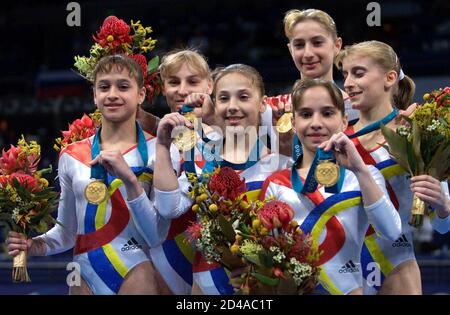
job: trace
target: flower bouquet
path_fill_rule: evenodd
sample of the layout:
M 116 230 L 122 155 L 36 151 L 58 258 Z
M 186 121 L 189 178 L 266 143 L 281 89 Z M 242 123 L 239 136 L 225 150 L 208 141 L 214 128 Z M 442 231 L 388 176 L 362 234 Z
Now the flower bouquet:
M 100 126 L 101 122 L 101 114 L 97 109 L 95 112 L 88 115 L 84 114 L 81 119 L 77 119 L 70 124 L 69 125 L 69 129 L 66 131 L 62 131 L 63 137 L 60 137 L 55 140 L 56 143 L 53 148 L 57 151 L 61 150 L 68 146 L 68 145 L 77 141 L 83 140 L 95 134 L 96 128 Z
M 319 269 L 317 265 L 319 256 L 318 251 L 313 245 L 311 237 L 302 233 L 297 222 L 293 220 L 294 212 L 289 205 L 281 201 L 271 200 L 249 202 L 245 193 L 247 192 L 245 183 L 234 170 L 228 167 L 214 169 L 214 173 L 204 175 L 199 179 L 193 174 L 188 175 L 191 185 L 191 197 L 196 201 L 192 208 L 197 215 L 198 220 L 189 227 L 187 231 L 190 239 L 208 262 L 213 263 L 218 262 L 230 271 L 233 276 L 231 282 L 237 294 L 305 294 L 313 291 L 316 286 Z
M 424 175 L 429 175 L 441 181 L 447 180 L 450 174 L 450 88 L 446 87 L 425 94 L 423 98 L 425 103 L 418 106 L 409 117 L 402 117 L 408 123 L 399 127 L 394 131 L 383 125 L 381 129 L 388 144 L 387 149 L 399 165 L 403 167 L 411 176 Z M 415 227 L 420 227 L 423 222 L 423 217 L 425 213 L 425 203 L 414 194 L 411 216 L 409 224 Z
M 51 168 L 37 170 L 40 159 L 40 146 L 34 141 L 27 143 L 22 135 L 17 146 L 11 146 L 8 151 L 2 150 L 2 155 L 0 158 L 0 221 L 5 222 L 11 230 L 24 234 L 28 238 L 34 232 L 45 233 L 56 221 L 50 214 L 55 208 L 58 202 L 58 194 L 50 187 L 48 181 L 41 175 L 51 172 Z M 14 256 L 12 278 L 14 282 L 30 282 L 27 270 L 26 252 L 21 251 L 19 255 L 15 257 Z
M 148 36 L 153 32 L 152 27 L 145 27 L 141 25 L 140 21 L 135 22 L 131 21 L 131 27 L 121 19 L 114 16 L 110 16 L 105 19 L 101 28 L 93 37 L 95 44 L 90 48 L 90 57 L 84 57 L 76 56 L 74 65 L 82 76 L 90 82 L 94 80 L 93 73 L 97 64 L 102 57 L 113 54 L 124 54 L 132 58 L 141 66 L 144 77 L 144 87 L 146 88 L 148 100 L 152 103 L 154 97 L 161 92 L 162 84 L 161 80 L 158 75 L 159 57 L 155 55 L 147 64 L 147 58 L 143 55 L 153 50 L 157 41 Z

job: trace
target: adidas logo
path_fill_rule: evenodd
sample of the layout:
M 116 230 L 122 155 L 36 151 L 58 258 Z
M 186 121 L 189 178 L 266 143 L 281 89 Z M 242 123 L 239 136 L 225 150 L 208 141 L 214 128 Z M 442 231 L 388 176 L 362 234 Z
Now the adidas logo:
M 142 246 L 132 237 L 121 249 L 122 252 L 137 249 L 142 249 Z
M 350 273 L 359 272 L 359 267 L 354 264 L 352 260 L 349 260 L 346 264 L 341 267 L 341 269 L 339 269 L 339 273 Z
M 405 235 L 403 233 L 402 236 L 393 243 L 392 242 L 392 247 L 411 247 L 411 245 L 408 241 Z

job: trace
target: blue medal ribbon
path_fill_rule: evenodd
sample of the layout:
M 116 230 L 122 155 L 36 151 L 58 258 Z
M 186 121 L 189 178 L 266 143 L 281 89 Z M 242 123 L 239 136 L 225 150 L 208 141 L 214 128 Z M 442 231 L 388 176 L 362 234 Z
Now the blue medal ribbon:
M 385 125 L 394 119 L 398 114 L 398 109 L 394 108 L 391 113 L 386 116 L 380 120 L 374 122 L 366 126 L 357 132 L 349 136 L 350 140 L 351 139 L 362 136 L 369 133 L 374 131 L 380 129 L 381 124 Z M 292 157 L 295 162 L 299 157 L 303 153 L 302 146 L 297 135 L 295 133 L 294 135 L 292 151 Z M 358 120 L 353 120 L 350 125 L 354 125 Z
M 143 167 L 146 167 L 148 163 L 148 150 L 146 142 L 145 136 L 140 126 L 136 121 L 137 142 L 138 140 L 137 147 L 143 162 Z M 107 173 L 105 168 L 101 164 L 97 163 L 91 167 L 91 178 L 94 178 L 100 180 L 106 184 L 107 182 Z M 100 146 L 100 137 L 101 127 L 99 127 L 96 132 L 91 149 L 91 156 L 92 160 L 96 158 L 99 154 L 101 149 Z
M 313 193 L 317 188 L 318 184 L 315 178 L 314 174 L 318 164 L 322 161 L 331 160 L 332 162 L 336 162 L 333 153 L 330 151 L 326 152 L 319 148 L 318 148 L 315 155 L 304 184 L 302 182 L 298 174 L 297 170 L 297 166 L 301 163 L 303 157 L 303 153 L 299 156 L 294 164 L 291 169 L 291 181 L 293 189 L 298 193 Z M 338 182 L 334 185 L 330 187 L 326 187 L 325 190 L 328 193 L 339 193 L 342 187 L 345 175 L 345 169 L 342 165 L 338 168 L 340 172 Z
M 379 129 L 382 124 L 386 125 L 388 123 L 394 119 L 398 114 L 398 109 L 394 108 L 391 113 L 386 116 L 380 120 L 374 122 L 366 126 L 357 132 L 349 136 L 350 140 L 351 139 L 362 136 L 369 133 Z
M 212 173 L 216 167 L 230 167 L 236 170 L 244 170 L 249 168 L 255 164 L 260 160 L 261 152 L 263 148 L 263 145 L 261 145 L 261 140 L 258 138 L 257 142 L 252 149 L 246 162 L 242 163 L 232 163 L 223 159 L 215 152 L 214 147 L 210 151 L 205 144 L 202 144 L 200 150 L 203 158 L 206 162 L 202 170 L 202 174 L 207 173 Z M 196 175 L 194 159 L 189 160 L 186 160 L 184 167 L 187 172 Z

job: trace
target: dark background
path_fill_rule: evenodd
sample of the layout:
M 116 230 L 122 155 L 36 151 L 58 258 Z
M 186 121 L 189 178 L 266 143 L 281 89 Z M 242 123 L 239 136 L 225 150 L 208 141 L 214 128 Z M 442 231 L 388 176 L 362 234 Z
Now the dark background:
M 196 47 L 206 55 L 211 68 L 232 63 L 247 63 L 262 72 L 268 96 L 287 91 L 299 76 L 287 49 L 282 20 L 285 12 L 291 9 L 315 8 L 324 10 L 334 18 L 345 45 L 365 40 L 381 40 L 392 46 L 400 58 L 404 72 L 415 80 L 417 87 L 416 100 L 420 100 L 423 93 L 433 88 L 450 85 L 450 0 L 377 1 L 381 7 L 381 26 L 369 27 L 366 22 L 368 1 L 236 0 L 183 0 L 77 1 L 81 6 L 81 26 L 69 27 L 66 23 L 68 1 L 8 1 L 0 3 L 0 148 L 9 148 L 23 133 L 28 140 L 37 140 L 42 146 L 42 166 L 57 165 L 57 152 L 53 150 L 54 139 L 60 136 L 60 131 L 67 128 L 68 123 L 94 110 L 89 85 L 72 71 L 75 55 L 87 55 L 93 42 L 92 37 L 108 15 L 115 15 L 129 23 L 131 19 L 141 21 L 144 26 L 153 26 L 153 37 L 159 41 L 152 54 L 161 56 L 173 48 Z M 442 291 L 450 292 L 450 265 L 446 250 L 449 238 L 433 238 L 433 233 L 426 229 L 417 235 L 417 253 L 425 255 L 421 263 L 425 291 L 429 293 Z M 70 257 L 70 253 L 65 256 L 33 259 L 36 269 L 32 269 L 32 277 L 37 280 L 28 290 L 26 286 L 9 286 L 9 273 L 0 273 L 0 293 L 24 293 L 35 290 L 40 293 L 56 293 L 47 286 L 49 279 L 64 279 L 64 264 Z M 145 104 L 146 109 L 160 116 L 168 111 L 163 98 L 159 97 L 154 104 Z M 335 80 L 342 85 L 340 72 L 335 70 Z M 437 265 L 433 262 L 435 257 L 444 257 Z M 1 268 L 10 265 L 9 260 Z

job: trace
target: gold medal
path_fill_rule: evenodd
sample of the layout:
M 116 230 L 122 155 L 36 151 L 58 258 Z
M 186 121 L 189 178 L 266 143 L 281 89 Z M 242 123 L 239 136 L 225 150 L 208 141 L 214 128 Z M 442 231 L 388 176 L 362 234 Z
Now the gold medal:
M 290 112 L 286 113 L 285 113 L 278 119 L 277 123 L 276 128 L 279 133 L 284 133 L 289 132 L 292 128 L 292 115 L 294 115 Z
M 173 143 L 175 144 L 179 151 L 185 152 L 190 150 L 195 146 L 196 142 L 196 135 L 195 131 L 190 129 L 186 127 L 183 127 L 186 129 L 182 132 L 178 133 L 178 135 L 174 138 Z M 197 124 L 197 118 L 193 112 L 190 112 L 183 115 L 186 119 L 190 121 L 194 126 Z
M 195 131 L 188 129 L 178 134 L 173 141 L 173 142 L 180 151 L 185 152 L 190 150 L 195 146 L 196 140 L 196 136 Z
M 197 118 L 193 112 L 190 112 L 183 115 L 187 120 L 189 120 L 195 127 L 195 125 L 197 122 Z
M 315 178 L 318 184 L 328 187 L 335 185 L 338 181 L 339 177 L 339 168 L 336 164 L 329 161 L 329 160 L 327 161 L 323 161 L 318 164 L 315 171 Z
M 87 185 L 84 192 L 86 200 L 90 203 L 98 205 L 99 204 L 106 200 L 107 196 L 107 192 L 108 190 L 106 185 L 100 180 L 94 180 Z

